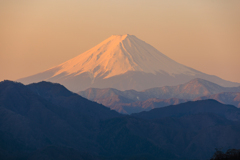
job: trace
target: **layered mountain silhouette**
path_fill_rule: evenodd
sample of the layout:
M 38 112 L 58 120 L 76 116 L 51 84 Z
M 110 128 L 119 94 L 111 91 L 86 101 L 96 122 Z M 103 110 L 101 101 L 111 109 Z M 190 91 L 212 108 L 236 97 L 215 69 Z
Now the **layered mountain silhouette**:
M 227 81 L 215 76 L 206 74 L 180 64 L 169 58 L 150 45 L 134 36 L 126 34 L 128 35 L 113 35 L 98 45 L 74 58 L 63 63 L 55 67 L 29 77 L 24 78 L 17 80 L 25 84 L 42 81 L 48 81 L 60 83 L 72 91 L 76 92 L 84 90 L 88 88 L 115 88 L 119 90 L 127 90 L 131 89 L 138 90 L 142 90 L 155 87 L 159 87 L 169 85 L 177 85 L 191 80 L 197 78 L 202 78 L 226 87 L 240 86 L 238 85 L 240 84 Z
M 214 99 L 225 104 L 231 104 L 237 107 L 239 102 L 238 98 L 238 94 L 233 92 L 240 92 L 240 87 L 223 87 L 209 81 L 198 78 L 190 81 L 187 83 L 176 86 L 169 86 L 153 88 L 141 91 L 130 90 L 122 91 L 115 89 L 110 88 L 104 89 L 91 88 L 84 91 L 77 92 L 82 96 L 88 99 L 99 103 L 109 107 L 121 113 L 129 114 L 160 107 L 169 106 L 167 105 L 177 104 L 191 100 L 210 99 Z
M 151 109 L 165 107 L 170 105 L 174 105 L 190 101 L 191 100 L 183 99 L 172 98 L 168 99 L 164 99 L 150 98 L 150 99 L 143 101 L 138 101 L 130 103 L 116 103 L 115 105 L 107 106 L 113 110 L 115 110 L 120 113 L 126 114 L 139 113 L 139 112 L 153 110 Z
M 240 121 L 240 115 L 239 113 L 240 109 L 235 107 L 236 106 L 229 105 L 225 105 L 220 103 L 215 100 L 203 100 L 186 102 L 181 104 L 168 106 L 169 107 L 158 108 L 151 110 L 147 112 L 145 111 L 140 113 L 132 114 L 132 116 L 136 117 L 140 117 L 146 119 L 159 119 L 169 117 L 180 117 L 188 115 L 203 113 L 210 113 L 218 115 L 232 121 Z
M 240 93 L 238 92 L 222 92 L 222 93 L 210 95 L 208 96 L 199 97 L 192 100 L 184 99 L 173 98 L 167 99 L 163 99 L 151 98 L 147 100 L 143 101 L 138 101 L 129 103 L 125 102 L 126 103 L 122 102 L 119 101 L 114 103 L 116 104 L 112 105 L 109 105 L 108 107 L 120 113 L 126 114 L 139 113 L 137 112 L 147 111 L 151 110 L 155 108 L 159 108 L 171 105 L 175 105 L 186 102 L 190 101 L 205 100 L 212 99 L 224 104 L 229 104 L 234 106 L 238 108 L 240 108 Z
M 174 160 L 193 159 L 209 159 L 215 151 L 215 148 L 221 148 L 224 150 L 231 148 L 239 148 L 240 120 L 240 109 L 230 105 L 225 105 L 213 100 L 204 100 L 192 102 L 188 102 L 177 105 L 154 109 L 148 112 L 144 112 L 130 116 L 124 116 L 101 105 L 90 101 L 76 94 L 69 91 L 61 85 L 48 82 L 42 82 L 33 84 L 26 86 L 20 83 L 9 81 L 4 81 L 0 83 L 0 155 L 1 159 L 10 159 L 14 160 L 21 159 L 37 160 L 44 159 L 76 159 L 101 160 L 120 159 L 157 159 Z
M 224 104 L 230 104 L 236 106 L 238 108 L 240 108 L 240 92 L 222 92 L 222 93 L 210 95 L 209 96 L 205 96 L 194 99 L 195 100 L 200 100 L 213 99 Z

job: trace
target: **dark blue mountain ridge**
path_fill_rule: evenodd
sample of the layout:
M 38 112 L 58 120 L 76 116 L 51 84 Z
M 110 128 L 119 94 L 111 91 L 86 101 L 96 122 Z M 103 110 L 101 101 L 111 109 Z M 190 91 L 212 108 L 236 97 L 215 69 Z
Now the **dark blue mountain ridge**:
M 31 160 L 50 159 L 88 159 L 92 160 L 99 159 L 160 159 L 171 160 L 194 159 L 210 159 L 216 148 L 221 148 L 224 150 L 231 148 L 240 148 L 240 132 L 239 109 L 230 105 L 225 105 L 212 100 L 206 100 L 186 103 L 157 109 L 147 112 L 124 116 L 101 105 L 90 101 L 78 95 L 67 90 L 64 86 L 47 82 L 40 82 L 26 86 L 20 83 L 8 81 L 4 81 L 0 83 L 0 157 L 3 159 L 27 159 Z
M 140 113 L 136 114 L 132 114 L 132 116 L 134 116 L 146 119 L 156 119 L 168 117 L 181 117 L 181 116 L 197 114 L 202 113 L 210 113 L 218 115 L 223 117 L 229 120 L 236 121 L 240 121 L 240 109 L 232 105 L 226 105 L 212 99 L 206 99 L 208 100 L 203 100 L 191 101 L 183 103 L 177 105 L 173 105 L 165 107 L 160 108 L 156 108 L 149 111 L 144 111 Z

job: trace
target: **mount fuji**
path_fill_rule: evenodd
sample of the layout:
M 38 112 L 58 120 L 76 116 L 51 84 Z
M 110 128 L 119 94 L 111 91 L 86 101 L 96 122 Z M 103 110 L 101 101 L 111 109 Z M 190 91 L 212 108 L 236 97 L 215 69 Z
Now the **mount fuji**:
M 132 35 L 127 34 L 125 35 L 114 35 L 110 37 L 91 49 L 59 65 L 37 74 L 17 80 L 25 84 L 42 81 L 48 81 L 60 83 L 62 84 L 72 91 L 76 92 L 90 88 L 115 88 L 121 90 L 127 90 L 131 89 L 138 90 L 143 90 L 149 88 L 181 84 L 196 78 L 202 78 L 226 87 L 232 87 L 239 86 L 240 84 L 224 80 L 216 76 L 206 74 L 176 62 L 160 52 L 152 46 Z

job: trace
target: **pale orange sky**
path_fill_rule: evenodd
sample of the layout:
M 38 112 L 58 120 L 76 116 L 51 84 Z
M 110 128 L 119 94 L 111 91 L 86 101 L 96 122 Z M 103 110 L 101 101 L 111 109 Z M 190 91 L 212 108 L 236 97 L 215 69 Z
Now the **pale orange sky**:
M 132 34 L 152 45 L 164 54 L 176 61 L 180 63 L 208 74 L 215 75 L 230 81 L 240 82 L 240 0 L 234 0 L 161 0 L 64 0 L 0 0 L 0 82 L 4 79 L 9 79 L 14 80 L 40 72 L 59 64 L 80 54 L 93 47 L 107 38 L 114 34 Z

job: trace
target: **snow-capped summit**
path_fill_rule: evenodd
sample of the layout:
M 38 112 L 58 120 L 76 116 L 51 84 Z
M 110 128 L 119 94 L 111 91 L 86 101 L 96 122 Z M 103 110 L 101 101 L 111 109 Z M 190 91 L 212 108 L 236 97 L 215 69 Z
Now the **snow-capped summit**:
M 132 35 L 127 34 L 125 35 L 113 35 L 91 49 L 81 54 L 76 57 L 46 71 L 26 78 L 20 79 L 19 81 L 26 83 L 36 82 L 44 80 L 62 83 L 71 90 L 76 91 L 82 90 L 91 87 L 105 88 L 108 87 L 120 89 L 120 90 L 133 89 L 139 90 L 166 85 L 175 85 L 186 82 L 194 78 L 200 78 L 213 79 L 214 82 L 218 81 L 223 85 L 234 85 L 230 82 L 227 82 L 219 78 L 204 74 L 191 68 L 182 65 L 167 57 L 152 46 Z
M 60 65 L 61 69 L 53 75 L 53 77 L 64 73 L 68 75 L 72 74 L 76 76 L 85 72 L 87 72 L 91 77 L 93 81 L 96 77 L 109 78 L 114 76 L 123 74 L 129 71 L 142 71 L 146 73 L 151 73 L 156 74 L 156 72 L 165 72 L 170 74 L 170 75 L 183 73 L 188 74 L 195 75 L 195 72 L 188 68 L 175 62 L 160 52 L 150 45 L 141 40 L 134 36 L 126 34 L 127 35 L 114 35 L 104 41 L 98 45 L 74 58 Z

